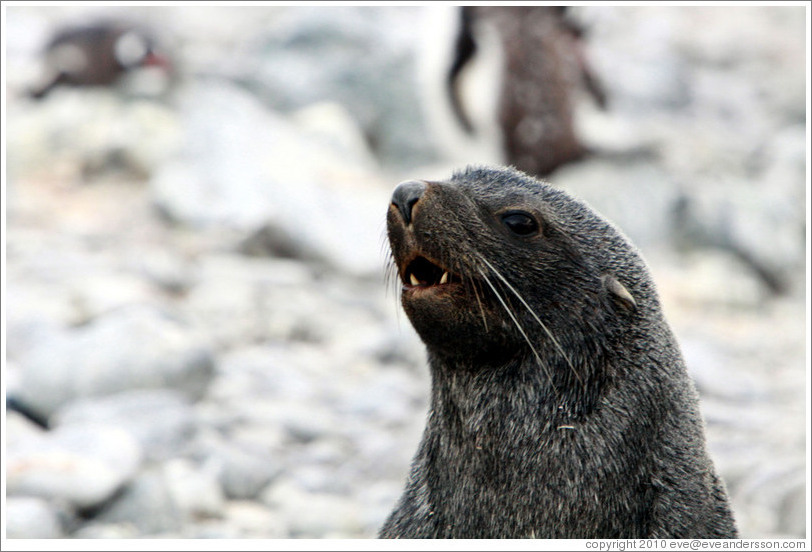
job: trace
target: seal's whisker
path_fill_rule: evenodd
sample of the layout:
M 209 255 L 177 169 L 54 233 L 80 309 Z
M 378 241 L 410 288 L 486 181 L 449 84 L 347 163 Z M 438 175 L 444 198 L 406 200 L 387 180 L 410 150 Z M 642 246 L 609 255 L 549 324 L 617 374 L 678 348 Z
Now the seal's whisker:
M 487 320 L 481 298 L 479 289 L 475 280 L 471 277 L 471 286 L 479 308 L 480 312 L 482 316 L 483 324 L 486 332 L 489 331 Z
M 398 269 L 391 251 L 389 253 L 389 261 L 386 266 L 384 275 L 385 279 L 385 289 L 387 297 L 391 290 L 393 299 L 395 302 L 395 313 L 398 326 L 400 328 L 400 310 L 398 306 L 400 294 L 399 293 L 399 278 Z
M 394 292 L 394 296 L 397 297 L 397 285 L 398 275 L 397 268 L 393 256 L 390 251 L 384 271 L 385 288 L 388 293 L 391 288 Z
M 575 368 L 571 360 L 564 350 L 560 343 L 544 323 L 540 319 L 536 313 L 525 300 L 521 295 L 497 269 L 489 262 L 484 257 L 480 256 L 480 258 L 491 270 L 507 287 L 518 299 L 522 303 L 551 340 L 563 357 L 572 371 L 574 376 L 584 388 L 585 384 Z
M 473 267 L 477 265 L 470 259 L 466 258 L 460 261 L 460 266 L 455 268 L 456 272 L 461 275 L 465 291 L 468 297 L 473 295 L 478 305 L 482 318 L 484 328 L 487 333 L 489 328 L 482 301 L 481 290 L 474 275 L 471 273 L 479 269 L 477 268 L 469 268 L 463 269 L 462 266 Z
M 522 335 L 532 351 L 539 365 L 544 371 L 556 396 L 558 396 L 558 392 L 553 381 L 552 376 L 548 368 L 541 358 L 528 336 L 509 307 L 506 302 L 483 270 L 478 268 L 479 271 L 483 279 L 493 291 L 497 299 L 502 305 L 519 331 Z

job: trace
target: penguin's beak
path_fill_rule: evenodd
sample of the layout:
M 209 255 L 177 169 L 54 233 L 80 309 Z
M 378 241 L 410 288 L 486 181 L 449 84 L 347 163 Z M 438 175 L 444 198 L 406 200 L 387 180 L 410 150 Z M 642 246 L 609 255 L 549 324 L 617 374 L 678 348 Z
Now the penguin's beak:
M 168 73 L 172 71 L 172 64 L 168 57 L 158 53 L 150 51 L 142 61 L 141 66 L 146 67 L 157 67 L 163 69 Z

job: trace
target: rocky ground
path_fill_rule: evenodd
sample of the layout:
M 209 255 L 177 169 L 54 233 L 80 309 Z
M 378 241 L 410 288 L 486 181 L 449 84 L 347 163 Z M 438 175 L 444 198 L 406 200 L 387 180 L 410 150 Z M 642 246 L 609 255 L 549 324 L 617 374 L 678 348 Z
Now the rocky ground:
M 180 7 L 119 10 L 160 27 L 185 65 L 170 94 L 157 98 L 115 90 L 63 90 L 36 104 L 19 94 L 33 72 L 34 47 L 57 22 L 86 18 L 92 8 L 8 8 L 5 34 L 8 51 L 5 308 L 7 349 L 3 383 L 9 392 L 49 420 L 47 431 L 12 411 L 6 417 L 7 530 L 11 538 L 199 537 L 372 538 L 397 499 L 425 419 L 428 383 L 422 346 L 398 306 L 397 289 L 385 283 L 384 215 L 390 191 L 399 180 L 450 171 L 422 114 L 416 83 L 424 8 L 345 9 Z M 579 121 L 585 137 L 603 154 L 556 171 L 549 180 L 586 199 L 623 228 L 647 257 L 700 392 L 711 451 L 730 492 L 742 537 L 803 537 L 806 533 L 806 281 L 804 8 L 597 8 L 576 13 L 591 28 L 588 53 L 612 100 L 605 114 L 584 105 Z

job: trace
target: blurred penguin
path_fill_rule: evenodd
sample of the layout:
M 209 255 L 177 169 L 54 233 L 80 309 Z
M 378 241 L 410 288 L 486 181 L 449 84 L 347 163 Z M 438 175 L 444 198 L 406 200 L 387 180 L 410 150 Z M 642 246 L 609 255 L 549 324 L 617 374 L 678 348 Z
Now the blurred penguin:
M 30 97 L 41 100 L 57 86 L 86 87 L 100 87 L 114 85 L 122 78 L 142 68 L 157 68 L 168 78 L 171 74 L 172 68 L 169 58 L 159 50 L 153 37 L 146 30 L 130 24 L 106 21 L 80 26 L 67 27 L 57 30 L 46 46 L 44 54 L 45 75 L 42 84 L 28 91 Z
M 442 91 L 427 99 L 428 117 L 431 124 L 441 129 L 437 134 L 454 158 L 463 150 L 468 162 L 486 163 L 495 162 L 507 163 L 533 175 L 546 176 L 562 165 L 580 158 L 588 151 L 577 136 L 574 121 L 575 104 L 580 90 L 586 90 L 601 108 L 606 106 L 605 93 L 588 65 L 584 51 L 584 31 L 571 17 L 567 8 L 552 6 L 518 7 L 488 6 L 465 6 L 460 8 L 432 10 L 431 41 L 435 49 L 424 53 L 424 76 L 444 74 L 443 84 L 425 82 L 426 89 Z M 436 49 L 436 39 L 451 44 L 444 58 Z

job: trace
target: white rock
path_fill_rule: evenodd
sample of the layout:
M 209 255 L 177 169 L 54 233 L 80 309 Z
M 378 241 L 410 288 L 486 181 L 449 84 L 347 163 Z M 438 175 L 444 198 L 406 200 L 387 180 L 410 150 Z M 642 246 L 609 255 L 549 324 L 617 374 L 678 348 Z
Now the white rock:
M 403 485 L 399 480 L 391 479 L 373 482 L 357 492 L 359 502 L 365 506 L 362 512 L 367 534 L 375 537 L 395 506 L 403 491 Z
M 128 433 L 118 428 L 106 425 L 97 424 L 62 428 L 18 443 L 8 451 L 6 467 L 8 494 L 13 495 L 31 495 L 56 500 L 64 500 L 79 508 L 86 508 L 99 504 L 108 498 L 134 475 L 142 460 L 142 453 L 136 440 Z
M 46 434 L 45 430 L 38 426 L 22 415 L 13 411 L 7 411 L 6 416 L 5 432 L 6 445 L 9 451 L 21 444 L 23 446 L 32 440 L 43 438 Z
M 68 294 L 58 285 L 40 285 L 29 282 L 22 284 L 10 282 L 8 288 L 15 291 L 5 297 L 7 313 L 6 335 L 7 353 L 9 359 L 16 359 L 58 335 L 62 325 L 72 322 L 74 311 L 68 304 Z M 14 384 L 20 383 L 23 376 L 20 376 Z
M 289 347 L 275 346 L 254 346 L 243 348 L 224 354 L 218 367 L 219 376 L 218 383 L 222 388 L 214 391 L 222 398 L 238 402 L 251 395 L 261 395 L 260 399 L 291 400 L 298 402 L 307 402 L 315 399 L 313 368 L 317 361 L 324 360 L 312 349 L 298 354 Z
M 756 309 L 767 299 L 767 290 L 763 284 L 747 266 L 730 253 L 722 250 L 707 249 L 687 253 L 679 257 L 679 264 L 668 266 L 658 266 L 652 269 L 655 280 L 671 301 L 703 308 Z
M 335 102 L 326 101 L 314 103 L 291 114 L 291 120 L 316 141 L 322 142 L 333 150 L 346 156 L 354 162 L 359 162 L 362 166 L 375 167 L 376 162 L 368 147 L 362 132 L 345 107 Z
M 237 79 L 246 83 L 269 104 L 282 111 L 301 108 L 318 102 L 333 101 L 341 103 L 357 122 L 377 155 L 387 166 L 406 167 L 431 160 L 434 154 L 420 105 L 421 93 L 416 61 L 418 46 L 434 38 L 426 28 L 421 16 L 425 8 L 403 7 L 344 7 L 327 11 L 317 7 L 288 10 L 264 27 L 259 34 L 261 38 L 248 49 L 244 73 Z
M 256 100 L 236 87 L 211 83 L 206 87 L 190 88 L 187 93 L 187 149 L 181 159 L 164 167 L 151 182 L 152 192 L 159 208 L 173 218 L 199 226 L 219 225 L 251 231 L 269 222 L 280 225 L 299 240 L 305 249 L 318 252 L 328 263 L 354 274 L 369 274 L 380 270 L 382 259 L 379 251 L 380 237 L 390 190 L 371 179 L 368 171 L 322 142 L 309 137 L 286 119 L 266 109 Z
M 310 270 L 300 262 L 278 259 L 256 258 L 234 255 L 213 255 L 201 261 L 197 275 L 198 282 L 190 289 L 183 306 L 185 314 L 197 330 L 206 337 L 208 342 L 227 350 L 250 344 L 270 340 L 286 341 L 297 332 L 306 331 L 311 326 L 308 322 L 323 303 L 319 296 L 313 293 L 308 284 L 314 281 Z M 229 324 L 221 324 L 222 320 L 228 320 Z
M 231 499 L 253 499 L 280 473 L 281 469 L 278 463 L 278 459 L 268 451 L 264 454 L 228 443 L 223 443 L 216 450 L 212 450 L 207 463 L 217 469 L 219 480 L 227 497 Z M 256 448 L 260 448 L 259 442 Z
M 282 512 L 291 537 L 298 538 L 349 537 L 360 536 L 362 529 L 357 507 L 349 499 L 336 495 L 321 493 L 310 493 L 302 490 L 293 481 L 281 480 L 271 485 L 262 495 L 263 502 L 269 506 Z
M 137 439 L 147 459 L 163 459 L 176 455 L 186 441 L 192 436 L 195 429 L 195 414 L 188 401 L 176 391 L 165 389 L 139 389 L 117 393 L 104 397 L 80 399 L 70 403 L 55 413 L 50 423 L 56 427 L 83 425 L 97 420 L 101 420 L 126 430 Z
M 7 530 L 5 537 L 11 539 L 42 539 L 63 538 L 63 531 L 58 516 L 53 507 L 47 502 L 39 498 L 27 497 L 8 497 L 6 500 L 4 516 Z
M 148 308 L 134 307 L 113 312 L 96 319 L 87 326 L 64 332 L 20 358 L 21 382 L 20 390 L 21 398 L 39 411 L 49 414 L 67 402 L 82 397 L 96 397 L 129 389 L 170 387 L 177 389 L 190 398 L 198 398 L 207 386 L 213 369 L 211 353 L 179 324 Z
M 136 478 L 109 504 L 98 514 L 95 520 L 98 523 L 108 525 L 129 525 L 135 528 L 140 536 L 179 531 L 183 524 L 188 521 L 174 499 L 170 490 L 165 471 L 159 466 L 154 466 L 140 472 Z
M 135 304 L 149 304 L 154 296 L 147 282 L 135 275 L 118 272 L 106 272 L 94 271 L 72 279 L 65 284 L 74 310 L 74 315 L 79 322 L 85 322 L 120 308 Z
M 164 465 L 164 476 L 168 486 L 168 490 L 172 499 L 184 516 L 189 519 L 212 517 L 220 517 L 224 504 L 224 496 L 216 476 L 215 470 L 204 465 L 201 469 L 186 459 L 173 459 Z
M 75 539 L 130 539 L 140 537 L 136 527 L 128 523 L 99 523 L 92 521 L 74 532 L 71 536 Z
M 285 530 L 285 525 L 278 514 L 271 509 L 254 501 L 240 500 L 233 500 L 226 503 L 225 516 L 230 524 L 238 529 L 242 538 L 284 538 L 288 536 Z
M 75 167 L 77 178 L 83 168 L 103 168 L 110 159 L 116 157 L 125 161 L 129 169 L 148 174 L 176 151 L 180 136 L 177 118 L 173 112 L 156 102 L 124 100 L 111 90 L 81 90 L 61 89 L 55 91 L 46 101 L 19 105 L 19 109 L 10 110 L 10 126 L 9 157 L 13 162 L 11 166 L 14 175 L 27 175 L 53 166 L 57 160 Z

